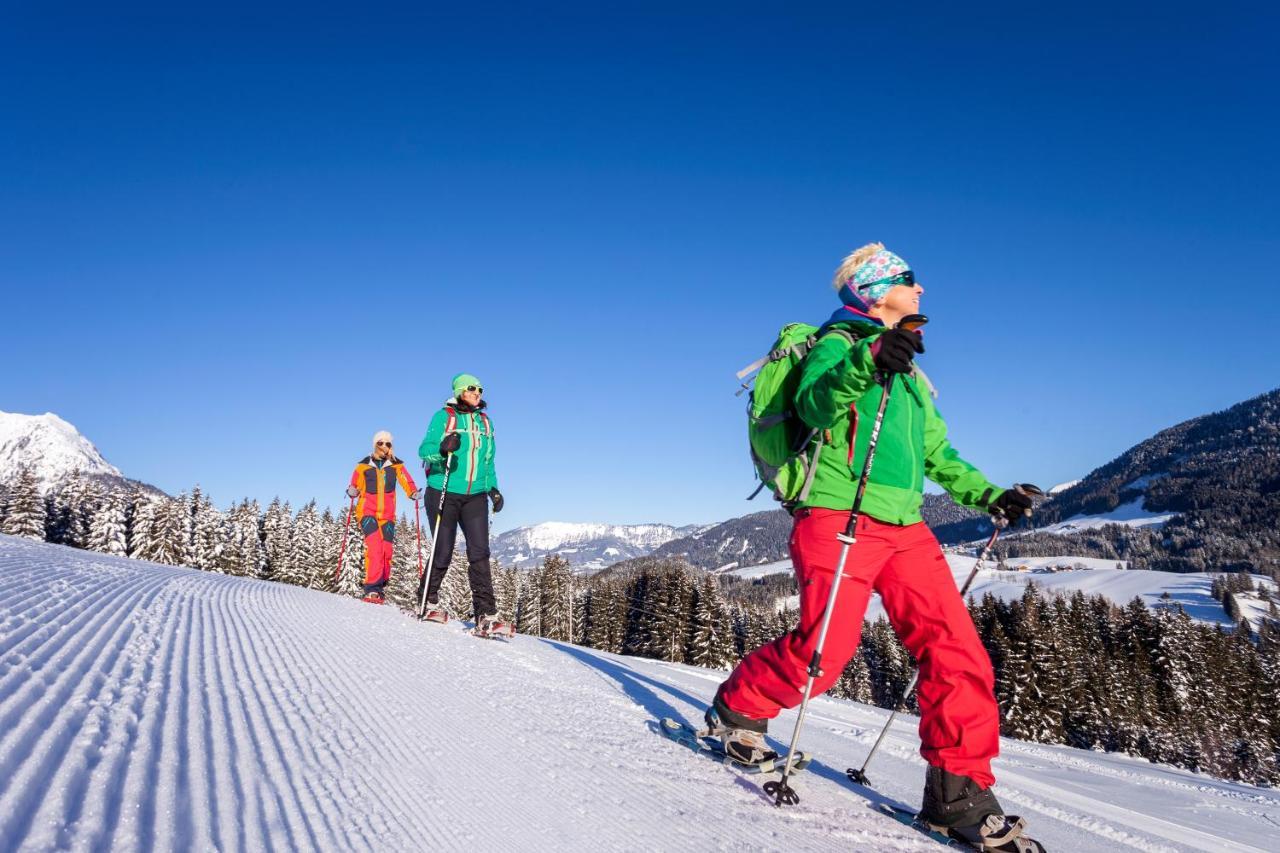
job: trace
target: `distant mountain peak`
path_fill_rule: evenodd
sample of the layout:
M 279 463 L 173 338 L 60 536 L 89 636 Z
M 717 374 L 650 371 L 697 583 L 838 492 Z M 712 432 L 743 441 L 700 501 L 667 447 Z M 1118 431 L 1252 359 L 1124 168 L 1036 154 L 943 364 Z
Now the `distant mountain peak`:
M 502 564 L 534 569 L 548 555 L 557 554 L 570 561 L 576 571 L 593 571 L 620 560 L 646 555 L 668 542 L 688 535 L 699 528 L 695 526 L 681 527 L 658 523 L 622 525 L 601 523 L 548 521 L 502 533 L 492 539 L 492 549 Z
M 16 478 L 25 465 L 34 471 L 42 491 L 48 492 L 78 470 L 87 477 L 102 477 L 124 480 L 123 474 L 106 460 L 93 444 L 71 424 L 54 413 L 48 412 L 40 415 L 0 412 L 0 482 L 8 482 Z

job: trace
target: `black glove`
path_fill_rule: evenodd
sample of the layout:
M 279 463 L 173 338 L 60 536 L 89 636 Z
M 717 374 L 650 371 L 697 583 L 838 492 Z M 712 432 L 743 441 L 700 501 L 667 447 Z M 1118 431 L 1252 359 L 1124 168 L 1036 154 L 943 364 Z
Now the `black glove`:
M 500 512 L 504 505 L 504 499 L 499 490 L 495 487 L 490 490 L 488 494 L 492 502 L 493 510 L 495 514 Z
M 450 433 L 443 438 L 440 444 L 440 452 L 444 457 L 455 452 L 460 448 L 461 440 L 458 433 Z
M 922 338 L 918 333 L 894 327 L 882 333 L 877 339 L 877 350 L 873 360 L 877 367 L 889 373 L 910 373 L 914 355 L 924 353 L 925 349 Z
M 991 514 L 1000 516 L 1008 520 L 1009 524 L 1015 524 L 1024 517 L 1028 517 L 1032 514 L 1033 503 L 1031 498 L 1015 488 L 1009 488 L 989 504 L 988 510 Z

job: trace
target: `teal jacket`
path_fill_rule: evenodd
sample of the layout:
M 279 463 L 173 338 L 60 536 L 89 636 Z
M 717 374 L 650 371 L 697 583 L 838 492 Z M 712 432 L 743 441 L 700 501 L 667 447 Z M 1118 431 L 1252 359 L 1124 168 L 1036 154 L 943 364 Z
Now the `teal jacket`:
M 883 390 L 874 380 L 876 370 L 870 347 L 884 328 L 860 321 L 843 321 L 827 327 L 844 334 L 824 334 L 805 358 L 795 398 L 796 412 L 805 423 L 822 431 L 823 441 L 813 485 L 803 505 L 845 510 L 851 509 Z M 884 522 L 902 525 L 920 522 L 924 476 L 941 486 L 961 505 L 983 509 L 1002 492 L 957 453 L 948 440 L 946 423 L 935 407 L 927 380 L 916 373 L 895 376 L 862 506 L 863 513 Z
M 498 487 L 494 464 L 495 444 L 492 422 L 483 411 L 485 407 L 483 401 L 475 411 L 465 409 L 452 397 L 433 417 L 419 448 L 419 456 L 428 467 L 427 486 L 439 490 L 445 488 L 445 460 L 438 449 L 452 420 L 452 430 L 460 436 L 460 448 L 449 458 L 448 494 L 472 494 L 485 493 Z

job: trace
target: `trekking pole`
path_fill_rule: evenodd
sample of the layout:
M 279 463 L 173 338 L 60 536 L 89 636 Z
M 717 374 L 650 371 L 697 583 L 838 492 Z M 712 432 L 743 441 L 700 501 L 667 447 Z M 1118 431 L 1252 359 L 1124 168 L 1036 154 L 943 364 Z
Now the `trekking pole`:
M 432 535 L 432 549 L 425 572 L 421 579 L 422 592 L 417 617 L 421 620 L 425 612 L 427 593 L 427 588 L 434 563 L 434 558 L 447 490 L 447 485 L 450 472 L 450 463 L 453 453 L 445 455 L 444 466 L 444 475 L 441 490 L 441 494 L 437 509 L 437 514 Z
M 871 787 L 865 771 L 886 735 L 897 715 L 909 698 L 919 678 L 920 670 L 918 666 L 913 669 L 912 674 L 902 693 L 900 698 L 893 708 L 880 733 L 860 769 L 847 768 L 846 774 L 850 780 L 862 785 Z M 959 593 L 963 600 L 983 563 L 989 558 L 990 552 L 1002 530 L 1010 524 L 1010 520 L 1001 513 L 992 517 L 994 530 L 981 551 Z M 1043 492 L 1036 486 L 1029 484 L 1015 484 L 1014 488 L 1028 497 L 1042 496 Z
M 340 549 L 340 553 L 337 567 L 335 571 L 334 580 L 336 584 L 339 581 L 349 532 L 349 526 L 356 499 L 353 497 L 349 506 L 344 527 L 344 533 Z
M 800 707 L 790 746 L 780 779 L 766 783 L 763 788 L 766 793 L 774 797 L 776 806 L 799 803 L 799 796 L 788 784 L 799 738 L 816 678 L 822 674 L 821 665 L 822 653 L 851 545 L 856 543 L 856 528 L 887 404 L 896 374 L 890 373 L 881 382 L 882 394 L 869 438 L 866 456 L 846 528 L 837 538 L 842 545 L 814 652 L 808 668 L 808 678 L 803 691 Z M 914 314 L 903 318 L 896 327 L 914 331 L 929 321 L 924 315 Z
M 419 576 L 420 581 L 424 575 L 424 571 L 422 558 L 421 537 L 420 508 L 420 504 L 419 500 L 415 499 L 415 527 L 417 542 Z

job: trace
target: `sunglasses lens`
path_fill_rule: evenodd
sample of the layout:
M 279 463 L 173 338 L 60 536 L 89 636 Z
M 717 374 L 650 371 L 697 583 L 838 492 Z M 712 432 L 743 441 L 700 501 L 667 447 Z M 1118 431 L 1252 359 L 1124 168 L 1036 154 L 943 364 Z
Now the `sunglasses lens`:
M 468 386 L 466 390 L 472 392 L 478 392 L 483 393 L 483 388 L 479 386 L 472 385 Z

